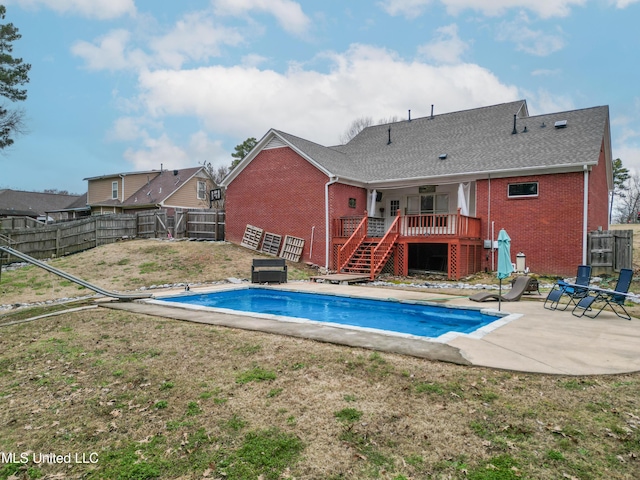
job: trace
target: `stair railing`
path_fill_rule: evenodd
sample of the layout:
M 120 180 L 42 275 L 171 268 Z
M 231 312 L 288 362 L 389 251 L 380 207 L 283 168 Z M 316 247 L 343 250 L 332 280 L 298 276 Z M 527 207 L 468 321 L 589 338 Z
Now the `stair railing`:
M 371 260 L 370 279 L 373 280 L 377 274 L 379 274 L 388 258 L 391 251 L 394 246 L 399 235 L 400 225 L 400 213 L 398 210 L 398 214 L 380 242 L 372 249 Z
M 366 237 L 368 229 L 368 216 L 366 210 L 363 218 L 349 238 L 340 248 L 338 251 L 338 260 L 337 271 L 339 274 L 348 263 L 353 255 L 362 243 Z

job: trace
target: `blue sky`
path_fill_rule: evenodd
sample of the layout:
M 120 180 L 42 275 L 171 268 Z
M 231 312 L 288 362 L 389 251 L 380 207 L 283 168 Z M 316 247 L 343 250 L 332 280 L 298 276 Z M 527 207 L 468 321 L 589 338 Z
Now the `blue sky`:
M 436 114 L 526 98 L 531 115 L 606 105 L 610 107 L 613 155 L 629 168 L 640 173 L 640 0 L 387 0 L 381 1 L 201 0 L 0 0 L 7 8 L 6 21 L 18 27 L 23 38 L 15 43 L 14 53 L 32 65 L 27 101 L 22 103 L 29 132 L 0 154 L 0 188 L 39 190 L 53 188 L 78 193 L 86 191 L 85 177 L 139 170 L 196 166 L 207 160 L 215 166 L 230 164 L 235 146 L 251 136 L 261 138 L 271 126 L 325 145 L 334 145 L 353 120 L 366 115 L 376 120 L 391 117 L 406 118 L 409 108 L 413 118 L 429 115 L 432 103 Z

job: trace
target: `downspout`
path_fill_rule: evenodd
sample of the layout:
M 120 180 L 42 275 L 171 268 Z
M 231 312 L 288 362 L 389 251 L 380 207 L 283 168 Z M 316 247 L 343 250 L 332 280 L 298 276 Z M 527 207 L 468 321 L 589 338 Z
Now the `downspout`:
M 124 175 L 120 174 L 119 176 L 121 179 L 122 180 L 121 183 L 122 194 L 121 195 L 122 197 L 120 201 L 123 203 L 125 199 L 125 192 L 124 194 L 125 186 L 125 180 Z
M 491 270 L 492 272 L 494 269 L 494 260 L 493 237 L 493 226 L 491 220 L 491 177 L 489 172 L 488 177 L 488 192 L 487 199 L 488 203 L 487 208 L 487 236 L 490 240 Z
M 589 170 L 587 165 L 583 165 L 584 177 L 584 183 L 583 214 L 583 218 L 582 253 L 582 264 L 585 265 L 587 264 L 587 258 L 588 218 L 588 211 L 589 189 Z
M 330 259 L 330 221 L 329 214 L 330 216 L 329 201 L 329 186 L 339 181 L 339 177 L 335 176 L 328 181 L 325 185 L 325 268 L 328 272 L 330 263 L 329 259 Z

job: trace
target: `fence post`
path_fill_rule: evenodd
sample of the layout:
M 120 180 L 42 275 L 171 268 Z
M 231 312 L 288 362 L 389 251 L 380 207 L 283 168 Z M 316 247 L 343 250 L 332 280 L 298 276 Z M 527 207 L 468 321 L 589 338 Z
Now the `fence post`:
M 61 234 L 61 229 L 59 225 L 56 229 L 56 257 L 60 257 L 60 252 Z
M 219 223 L 218 210 L 217 208 L 213 211 L 215 211 L 215 241 L 218 241 L 219 239 L 219 233 L 218 235 L 219 229 Z

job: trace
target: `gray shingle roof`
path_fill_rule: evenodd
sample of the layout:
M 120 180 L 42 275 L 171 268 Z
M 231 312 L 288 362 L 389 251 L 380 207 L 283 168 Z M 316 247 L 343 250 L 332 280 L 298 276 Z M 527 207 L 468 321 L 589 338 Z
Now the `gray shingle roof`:
M 526 101 L 520 101 L 463 111 L 368 127 L 343 146 L 325 147 L 280 131 L 275 132 L 330 173 L 341 177 L 368 183 L 383 182 L 398 179 L 410 179 L 460 175 L 489 172 L 513 172 L 537 169 L 576 168 L 597 163 L 603 140 L 608 140 L 609 116 L 608 106 L 603 106 L 528 117 Z M 554 128 L 555 121 L 567 120 L 567 128 Z M 512 134 L 515 113 L 519 115 L 517 122 L 517 134 Z M 447 154 L 446 159 L 439 159 L 440 154 Z M 391 144 L 387 143 L 391 127 Z
M 19 211 L 24 214 L 44 215 L 47 212 L 66 208 L 81 197 L 78 195 L 73 195 L 52 193 L 32 192 L 5 189 L 0 191 L 0 209 L 6 212 Z
M 176 170 L 163 170 L 161 174 L 152 179 L 149 184 L 142 187 L 123 202 L 122 206 L 137 206 L 157 204 L 162 202 L 172 195 L 197 173 L 205 168 L 203 167 L 193 167 Z

